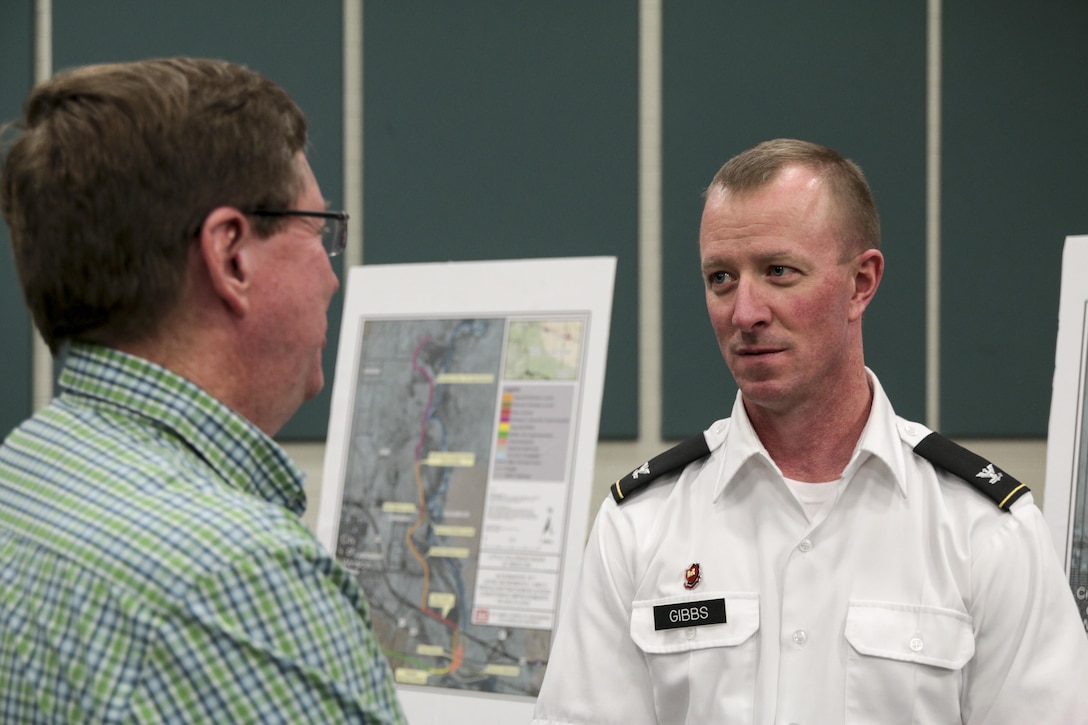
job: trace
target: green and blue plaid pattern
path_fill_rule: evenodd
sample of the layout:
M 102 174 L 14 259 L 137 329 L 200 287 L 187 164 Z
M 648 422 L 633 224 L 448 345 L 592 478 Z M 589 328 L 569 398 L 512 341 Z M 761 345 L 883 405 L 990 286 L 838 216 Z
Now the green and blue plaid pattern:
M 152 363 L 106 348 L 73 344 L 60 377 L 61 394 L 46 408 L 12 432 L 0 449 L 0 723 L 183 722 L 232 723 L 403 723 L 388 666 L 370 629 L 367 605 L 353 577 L 329 556 L 298 518 L 305 505 L 301 473 L 270 438 L 190 382 Z

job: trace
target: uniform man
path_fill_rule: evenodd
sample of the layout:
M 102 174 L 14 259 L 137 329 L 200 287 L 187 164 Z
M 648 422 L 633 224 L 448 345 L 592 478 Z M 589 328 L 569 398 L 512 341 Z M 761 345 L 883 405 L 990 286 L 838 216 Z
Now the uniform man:
M 707 309 L 723 356 L 740 390 L 730 416 L 618 481 L 599 513 L 588 544 L 578 594 L 561 620 L 536 711 L 536 724 L 866 723 L 1088 723 L 1088 642 L 1042 518 L 1027 489 L 1006 473 L 919 425 L 899 418 L 863 357 L 862 318 L 879 285 L 884 267 L 876 208 L 860 169 L 830 149 L 793 139 L 758 144 L 725 164 L 707 190 L 699 242 Z

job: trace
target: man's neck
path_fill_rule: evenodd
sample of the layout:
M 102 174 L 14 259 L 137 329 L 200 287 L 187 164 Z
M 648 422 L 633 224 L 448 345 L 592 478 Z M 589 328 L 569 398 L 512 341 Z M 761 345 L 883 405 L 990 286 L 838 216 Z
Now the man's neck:
M 254 389 L 254 376 L 247 374 L 247 368 L 228 332 L 212 324 L 199 326 L 176 324 L 164 327 L 161 333 L 143 340 L 117 345 L 118 349 L 153 362 L 187 379 L 270 435 L 274 434 L 282 424 L 269 424 L 268 419 L 255 404 L 262 399 Z
M 807 482 L 824 482 L 837 479 L 850 460 L 868 420 L 874 395 L 864 371 L 861 383 L 849 386 L 850 392 L 844 396 L 841 388 L 825 399 L 813 401 L 808 405 L 779 413 L 745 403 L 746 410 L 756 433 L 770 456 L 787 478 Z

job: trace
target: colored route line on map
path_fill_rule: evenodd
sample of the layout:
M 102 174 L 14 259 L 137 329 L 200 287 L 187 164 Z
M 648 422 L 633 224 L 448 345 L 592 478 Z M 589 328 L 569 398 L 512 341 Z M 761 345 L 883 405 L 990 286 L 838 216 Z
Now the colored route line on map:
M 418 457 L 414 464 L 414 470 L 420 502 L 418 517 L 416 521 L 407 531 L 405 535 L 406 544 L 414 558 L 419 562 L 423 569 L 423 581 L 421 595 L 420 608 L 426 613 L 431 613 L 427 603 L 427 594 L 429 590 L 430 567 L 426 557 L 421 554 L 414 543 L 413 536 L 426 519 L 425 495 Z
M 426 615 L 442 623 L 451 629 L 450 664 L 444 668 L 429 668 L 429 674 L 439 675 L 453 673 L 462 665 L 464 656 L 464 645 L 459 643 L 459 627 L 456 623 L 433 611 L 428 604 L 428 597 L 430 582 L 430 566 L 427 558 L 416 547 L 413 536 L 428 518 L 428 509 L 421 469 L 422 450 L 425 443 L 427 422 L 430 418 L 436 390 L 435 379 L 427 369 L 419 364 L 419 356 L 425 345 L 432 339 L 427 335 L 417 345 L 412 357 L 412 367 L 428 381 L 428 398 L 420 424 L 419 440 L 415 449 L 413 466 L 419 500 L 419 514 L 417 520 L 407 531 L 405 536 L 406 544 L 413 557 L 422 565 L 423 577 L 421 592 L 420 609 Z

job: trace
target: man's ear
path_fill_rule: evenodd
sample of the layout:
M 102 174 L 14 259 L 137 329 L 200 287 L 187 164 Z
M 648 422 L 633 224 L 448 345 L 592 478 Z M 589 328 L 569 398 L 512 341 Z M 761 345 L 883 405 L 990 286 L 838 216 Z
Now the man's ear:
M 882 279 L 884 264 L 883 254 L 878 249 L 869 249 L 857 256 L 853 262 L 853 276 L 854 290 L 851 299 L 852 312 L 851 319 L 859 319 L 873 298 Z
M 240 316 L 244 316 L 250 307 L 248 294 L 251 284 L 251 274 L 245 249 L 253 233 L 248 218 L 234 207 L 217 207 L 206 217 L 200 231 L 200 255 L 207 270 L 209 281 L 215 293 L 229 310 Z

